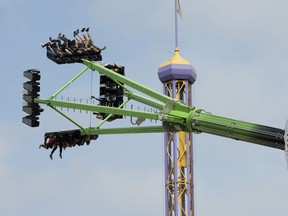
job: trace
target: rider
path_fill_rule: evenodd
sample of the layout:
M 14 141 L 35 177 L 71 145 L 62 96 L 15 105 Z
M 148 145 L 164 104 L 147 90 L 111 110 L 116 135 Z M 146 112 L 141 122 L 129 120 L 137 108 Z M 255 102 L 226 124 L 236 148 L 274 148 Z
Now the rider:
M 43 147 L 43 148 L 47 149 L 52 148 L 52 150 L 50 154 L 50 157 L 52 161 L 53 159 L 53 154 L 56 150 L 58 147 L 59 145 L 59 149 L 60 153 L 59 155 L 62 160 L 62 153 L 63 145 L 62 141 L 58 135 L 51 135 L 49 136 L 48 136 L 45 140 L 44 144 L 40 145 L 39 148 Z

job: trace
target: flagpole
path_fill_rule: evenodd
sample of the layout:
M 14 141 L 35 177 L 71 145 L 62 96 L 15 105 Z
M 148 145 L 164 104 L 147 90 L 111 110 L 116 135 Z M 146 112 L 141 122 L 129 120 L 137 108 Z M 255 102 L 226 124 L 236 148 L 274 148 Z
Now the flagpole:
M 175 0 L 175 48 L 178 48 L 178 22 L 177 7 L 177 0 Z

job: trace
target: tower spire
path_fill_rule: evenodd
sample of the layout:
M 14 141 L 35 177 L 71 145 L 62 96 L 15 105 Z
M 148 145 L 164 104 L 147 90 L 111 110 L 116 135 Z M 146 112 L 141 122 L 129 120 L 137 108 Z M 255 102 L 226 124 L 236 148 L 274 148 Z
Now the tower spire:
M 175 0 L 175 48 L 178 48 L 178 17 L 177 12 L 178 14 L 177 9 L 177 2 L 179 2 L 179 0 Z
M 178 13 L 179 15 L 182 19 L 182 12 L 180 4 L 180 0 L 175 0 L 175 48 L 179 48 L 178 39 Z

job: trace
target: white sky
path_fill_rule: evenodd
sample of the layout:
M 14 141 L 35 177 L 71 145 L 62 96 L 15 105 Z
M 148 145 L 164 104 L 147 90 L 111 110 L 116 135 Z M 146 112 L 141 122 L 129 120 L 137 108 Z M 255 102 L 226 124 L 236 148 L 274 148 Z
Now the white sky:
M 0 0 L 0 10 L 1 44 L 0 60 L 2 103 L 0 115 L 0 215 L 10 216 L 93 215 L 109 216 L 113 215 L 138 216 L 150 216 L 163 215 L 163 134 L 102 136 L 90 145 L 71 149 L 64 150 L 62 161 L 55 152 L 53 162 L 49 158 L 49 152 L 38 148 L 45 132 L 72 128 L 76 128 L 46 106 L 41 118 L 41 126 L 35 130 L 21 123 L 22 115 L 22 84 L 25 80 L 22 75 L 23 71 L 32 68 L 41 69 L 41 97 L 49 97 L 71 78 L 82 69 L 82 65 L 57 65 L 46 58 L 45 50 L 41 48 L 40 43 L 45 43 L 50 36 L 55 37 L 61 32 L 70 38 L 75 28 L 90 27 L 96 46 L 108 46 L 102 54 L 104 62 L 125 65 L 127 76 L 161 92 L 162 88 L 157 75 L 158 66 L 171 57 L 174 47 L 174 2 L 161 0 L 148 1 L 116 0 L 49 1 L 39 0 Z M 200 0 L 191 1 L 181 0 L 183 19 L 179 23 L 179 40 L 181 55 L 189 61 L 197 71 L 198 77 L 193 89 L 194 105 L 214 114 L 258 123 L 279 128 L 283 128 L 288 115 L 287 85 L 288 29 L 286 25 L 288 2 L 283 0 L 270 1 L 266 0 Z M 224 215 L 235 216 L 251 215 L 256 216 L 287 216 L 288 178 L 285 161 L 284 152 L 260 146 L 205 134 L 195 135 L 196 203 L 196 216 Z M 64 96 L 87 97 L 90 92 L 90 72 L 86 77 L 78 81 L 76 88 L 70 87 Z M 130 124 L 128 119 L 115 123 L 120 126 Z M 94 90 L 98 89 L 98 77 L 94 75 L 95 85 Z M 83 117 L 89 119 L 89 115 L 81 113 Z

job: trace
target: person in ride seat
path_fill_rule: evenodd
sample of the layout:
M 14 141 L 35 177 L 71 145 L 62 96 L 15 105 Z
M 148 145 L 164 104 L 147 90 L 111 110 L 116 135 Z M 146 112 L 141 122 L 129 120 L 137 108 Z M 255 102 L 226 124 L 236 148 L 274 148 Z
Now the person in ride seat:
M 68 39 L 64 34 L 59 33 L 58 38 L 63 41 L 63 51 L 67 52 L 65 53 L 69 55 L 74 55 L 76 52 L 78 48 L 76 45 L 76 41 L 75 39 L 73 40 Z
M 46 47 L 47 51 L 47 54 L 56 58 L 57 56 L 57 55 L 53 49 L 51 47 L 51 42 L 47 42 L 47 43 L 43 45 L 41 43 L 42 48 Z
M 67 38 L 64 34 L 62 36 L 62 33 L 59 33 L 58 37 L 56 37 L 64 42 L 66 42 L 67 40 L 68 43 L 72 41 L 71 40 Z
M 57 57 L 61 59 L 62 58 L 64 57 L 64 53 L 60 46 L 56 43 L 53 43 L 51 46 L 55 53 L 56 53 Z
M 82 47 L 84 50 L 85 54 L 100 54 L 101 51 L 107 48 L 105 47 L 101 49 L 98 47 L 94 45 L 91 35 L 89 31 L 89 28 L 84 28 L 81 30 L 82 34 L 81 36 L 79 33 L 79 28 L 78 30 L 74 32 L 74 36 L 78 42 Z M 87 36 L 86 36 L 84 32 L 86 32 Z
M 78 28 L 75 32 L 74 30 L 74 36 L 77 42 L 79 49 L 80 47 L 82 48 L 86 48 L 86 42 L 84 37 L 79 34 L 79 30 Z
M 56 150 L 58 147 L 59 145 L 59 153 L 60 153 L 59 155 L 62 160 L 62 154 L 63 144 L 61 138 L 57 135 L 51 135 L 49 136 L 45 139 L 44 144 L 40 145 L 39 148 L 43 147 L 43 148 L 47 149 L 52 148 L 52 150 L 49 156 L 50 156 L 50 159 L 53 160 L 53 154 Z
M 73 55 L 74 51 L 69 47 L 68 42 L 69 41 L 65 41 L 62 46 L 62 50 L 66 56 L 70 56 Z
M 55 39 L 52 39 L 52 37 L 49 37 L 50 42 L 53 43 L 57 43 L 59 47 L 60 45 L 61 47 L 61 40 L 59 38 Z
M 85 41 L 87 49 L 93 54 L 97 54 L 101 53 L 101 51 L 106 49 L 106 46 L 105 46 L 102 48 L 100 48 L 94 45 L 91 35 L 89 31 L 89 29 L 88 27 L 85 31 L 85 28 L 84 28 L 80 31 L 82 32 L 86 31 L 87 32 L 87 38 L 84 33 L 83 36 L 83 37 Z

